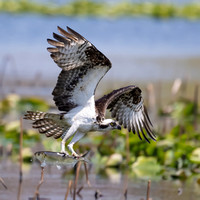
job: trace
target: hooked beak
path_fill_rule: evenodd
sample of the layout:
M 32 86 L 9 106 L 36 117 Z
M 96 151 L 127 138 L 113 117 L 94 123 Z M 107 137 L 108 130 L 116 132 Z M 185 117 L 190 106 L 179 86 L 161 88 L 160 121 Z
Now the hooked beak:
M 118 130 L 121 130 L 121 126 L 119 124 L 117 127 Z

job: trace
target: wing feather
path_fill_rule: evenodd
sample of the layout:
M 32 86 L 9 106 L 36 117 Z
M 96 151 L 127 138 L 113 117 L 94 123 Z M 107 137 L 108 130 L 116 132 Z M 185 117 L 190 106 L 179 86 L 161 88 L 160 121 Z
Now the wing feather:
M 146 131 L 146 133 L 151 139 L 156 140 L 156 137 L 152 130 L 152 124 L 149 117 L 145 107 L 143 103 L 143 99 L 141 95 L 141 90 L 137 87 L 132 85 L 127 87 L 121 88 L 110 93 L 101 98 L 95 102 L 96 104 L 96 109 L 98 112 L 98 119 L 104 118 L 105 113 L 106 109 L 109 109 L 113 118 L 116 118 L 117 121 L 126 128 L 127 128 L 129 132 L 132 131 L 133 133 L 137 133 L 138 137 L 142 140 L 141 134 L 146 141 L 149 142 L 149 140 L 145 134 Z
M 123 123 L 122 123 L 124 126 L 124 128 L 127 128 L 128 124 L 127 117 L 127 109 L 125 108 L 123 108 L 123 114 L 122 112 L 123 117 L 122 115 L 123 121 Z M 123 105 L 123 107 L 124 107 L 124 106 Z
M 139 117 L 140 113 L 140 110 L 137 114 L 135 111 L 135 118 L 137 129 L 137 134 L 139 134 L 139 138 L 142 140 L 140 133 L 142 132 L 141 129 L 142 131 L 142 126 L 140 124 L 140 115 Z M 147 141 L 149 141 L 148 138 Z M 145 136 L 145 138 L 146 138 L 146 137 Z
M 55 33 L 53 33 L 53 37 L 57 40 L 64 43 L 65 45 L 69 45 L 70 44 L 70 40 L 66 38 Z
M 137 122 L 137 116 L 136 112 L 133 112 L 133 125 L 138 136 L 140 140 L 142 140 L 139 130 Z
M 38 130 L 41 134 L 45 134 L 47 137 L 51 137 L 52 136 L 56 139 L 62 136 L 69 128 L 69 127 L 62 118 L 61 120 L 61 115 L 57 114 L 40 112 L 28 111 L 27 112 L 24 116 L 24 119 L 28 119 L 34 121 L 32 127 L 38 129 Z
M 47 42 L 51 45 L 55 46 L 56 47 L 65 47 L 64 43 L 62 42 L 56 41 L 51 39 L 47 39 Z
M 68 112 L 69 111 L 77 106 L 84 106 L 94 95 L 95 90 L 99 82 L 111 67 L 111 64 L 108 58 L 105 57 L 101 52 L 97 50 L 95 46 L 78 33 L 71 29 L 72 28 L 67 27 L 67 31 L 59 27 L 58 26 L 58 30 L 61 35 L 53 33 L 54 40 L 50 39 L 47 39 L 48 43 L 53 46 L 46 49 L 51 53 L 50 56 L 54 61 L 62 70 L 60 74 L 56 85 L 52 93 L 54 97 L 55 104 L 56 104 L 59 110 Z
M 47 50 L 51 53 L 55 53 L 60 51 L 56 48 L 54 48 L 48 47 Z
M 131 110 L 129 114 L 129 120 L 130 118 L 129 125 L 130 125 L 128 129 L 129 132 L 131 132 L 131 129 L 132 131 L 135 135 L 135 131 L 133 125 L 133 120 L 132 116 L 133 114 L 133 110 Z

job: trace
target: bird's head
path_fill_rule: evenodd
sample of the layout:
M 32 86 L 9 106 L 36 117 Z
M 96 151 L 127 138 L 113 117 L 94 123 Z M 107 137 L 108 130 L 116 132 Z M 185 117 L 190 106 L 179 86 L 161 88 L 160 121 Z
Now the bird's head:
M 98 130 L 101 131 L 107 131 L 115 129 L 117 129 L 121 130 L 121 126 L 115 121 L 111 119 L 106 119 L 104 120 L 98 124 Z

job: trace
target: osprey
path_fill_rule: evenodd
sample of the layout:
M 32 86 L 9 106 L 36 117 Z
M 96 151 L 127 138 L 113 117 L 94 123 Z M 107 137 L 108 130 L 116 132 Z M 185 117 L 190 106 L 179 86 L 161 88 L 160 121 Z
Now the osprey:
M 104 55 L 91 43 L 78 33 L 68 27 L 66 31 L 59 27 L 57 28 L 61 35 L 53 33 L 53 37 L 57 40 L 47 39 L 48 43 L 54 47 L 47 48 L 51 57 L 54 61 L 62 70 L 58 77 L 57 83 L 52 93 L 56 105 L 62 113 L 58 114 L 31 111 L 27 111 L 24 118 L 34 121 L 33 124 L 33 128 L 37 128 L 40 133 L 44 134 L 48 137 L 52 136 L 56 139 L 62 137 L 61 148 L 61 152 L 65 154 L 69 155 L 65 150 L 65 143 L 71 136 L 75 135 L 67 146 L 72 155 L 76 157 L 80 156 L 73 150 L 73 145 L 83 137 L 87 133 L 91 131 L 106 131 L 116 129 L 121 129 L 121 125 L 128 129 L 129 132 L 137 133 L 138 137 L 142 140 L 141 133 L 148 143 L 150 141 L 145 134 L 145 131 L 149 137 L 155 141 L 156 137 L 151 129 L 152 125 L 143 103 L 143 99 L 141 95 L 141 90 L 137 87 L 132 85 L 115 90 L 99 99 L 95 101 L 95 91 L 98 84 L 111 67 L 111 63 L 108 58 Z M 116 121 L 112 119 L 105 119 L 106 109 L 111 111 L 111 117 L 116 119 Z

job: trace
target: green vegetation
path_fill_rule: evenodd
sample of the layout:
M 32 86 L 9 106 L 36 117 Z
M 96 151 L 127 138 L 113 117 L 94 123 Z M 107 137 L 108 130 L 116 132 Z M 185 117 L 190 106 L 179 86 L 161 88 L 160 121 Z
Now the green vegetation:
M 49 15 L 77 16 L 86 16 L 109 17 L 113 17 L 132 16 L 130 17 L 139 16 L 145 16 L 159 18 L 182 17 L 182 18 L 199 19 L 200 17 L 200 3 L 193 3 L 181 5 L 177 5 L 168 3 L 152 3 L 148 2 L 138 3 L 131 2 L 127 0 L 112 4 L 105 1 L 102 2 L 89 0 L 80 0 L 70 1 L 69 3 L 62 5 L 58 5 L 50 1 L 48 4 L 43 4 L 38 2 L 25 0 L 0 0 L 0 12 L 19 13 L 35 13 Z
M 8 96 L 0 101 L 0 147 L 6 148 L 5 149 L 6 154 L 10 155 L 11 154 L 14 159 L 14 160 L 18 159 L 19 150 L 20 146 L 19 144 L 20 136 L 19 138 L 20 128 L 20 121 L 14 121 L 13 122 L 12 117 L 16 118 L 16 117 L 20 116 L 28 110 L 36 110 L 47 111 L 49 108 L 48 104 L 44 100 L 34 97 L 28 97 L 20 98 L 18 95 L 14 94 L 9 94 Z M 24 131 L 23 136 L 23 152 L 24 160 L 30 162 L 30 161 L 32 157 L 32 153 L 31 149 L 34 145 L 40 141 L 41 141 L 40 137 L 36 131 L 32 130 L 27 130 L 29 131 Z M 8 122 L 3 122 L 2 118 L 6 118 L 12 121 Z M 12 116 L 11 119 L 9 119 L 9 116 Z
M 9 123 L 1 123 L 0 126 L 0 145 L 1 149 L 2 147 L 4 148 L 3 152 L 8 155 L 12 155 L 13 160 L 15 161 L 19 160 L 18 159 L 20 144 L 20 122 L 18 121 L 13 121 Z M 23 159 L 24 161 L 29 163 L 31 161 L 32 157 L 32 152 L 31 148 L 35 146 L 35 144 L 41 141 L 41 139 L 38 133 L 32 130 L 28 130 L 23 132 L 23 151 L 22 149 Z
M 197 107 L 196 103 L 188 99 L 181 98 L 170 104 L 170 112 L 161 109 L 159 118 L 166 117 L 172 119 L 174 124 L 168 132 L 160 134 L 161 132 L 157 131 L 157 142 L 152 141 L 151 144 L 140 140 L 137 136 L 132 133 L 128 134 L 126 129 L 120 130 L 115 130 L 109 133 L 105 133 L 105 135 L 101 135 L 93 133 L 82 139 L 75 147 L 80 153 L 84 153 L 89 150 L 93 150 L 94 154 L 92 162 L 96 164 L 97 170 L 105 173 L 106 169 L 113 169 L 117 168 L 128 170 L 134 176 L 142 178 L 148 178 L 179 179 L 183 180 L 195 176 L 198 183 L 200 182 L 200 179 L 198 175 L 200 171 L 200 149 L 199 145 L 200 137 L 200 129 L 196 126 L 200 120 L 200 115 L 197 111 Z M 20 117 L 24 112 L 26 110 L 39 110 L 46 111 L 49 107 L 45 101 L 37 98 L 21 98 L 16 95 L 8 95 L 7 97 L 0 101 L 0 113 L 3 113 L 4 117 L 17 112 Z M 10 153 L 14 159 L 18 158 L 20 125 L 19 121 L 3 122 L 3 116 L 1 116 L 0 125 L 0 147 L 6 148 L 10 145 L 12 146 Z M 31 155 L 33 155 L 32 149 L 38 142 L 42 143 L 46 150 L 59 151 L 60 147 L 60 141 L 56 142 L 50 138 L 48 139 L 40 135 L 36 130 L 30 129 L 32 130 L 25 130 L 23 136 L 23 153 L 24 161 L 30 161 Z
M 49 106 L 46 101 L 43 100 L 36 97 L 28 97 L 20 98 L 18 95 L 14 94 L 9 94 L 8 96 L 0 101 L 0 118 L 2 114 L 3 115 L 9 114 L 15 112 L 16 112 L 19 114 L 21 114 L 27 111 L 28 110 L 34 110 L 47 111 L 49 108 Z

